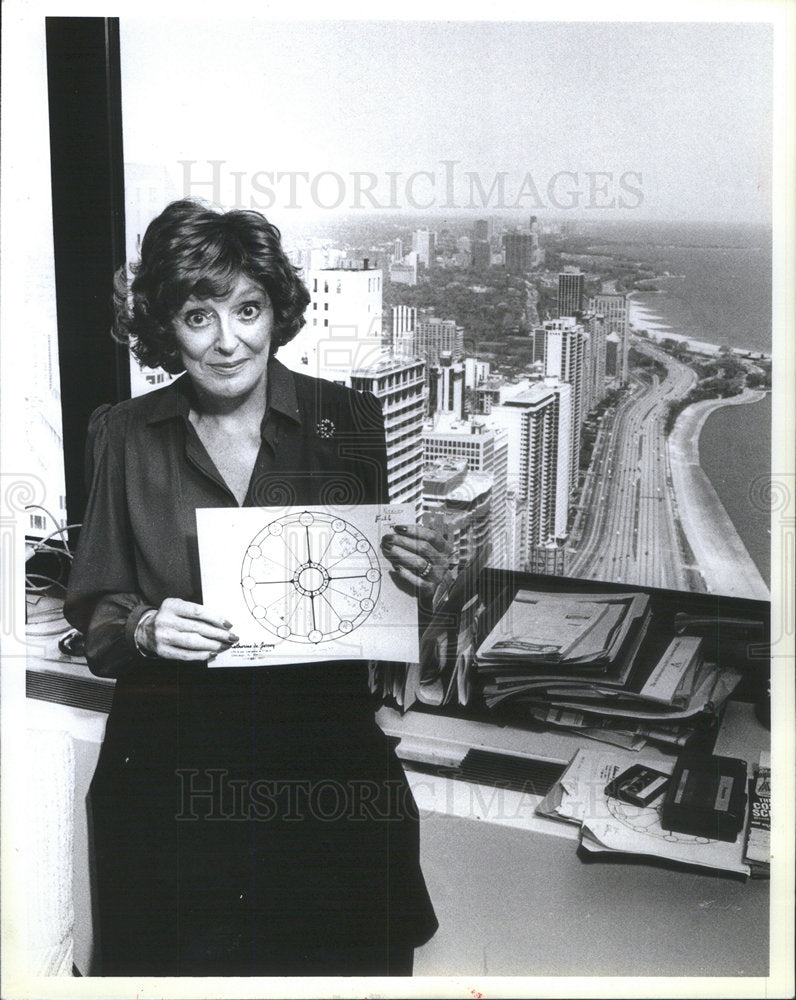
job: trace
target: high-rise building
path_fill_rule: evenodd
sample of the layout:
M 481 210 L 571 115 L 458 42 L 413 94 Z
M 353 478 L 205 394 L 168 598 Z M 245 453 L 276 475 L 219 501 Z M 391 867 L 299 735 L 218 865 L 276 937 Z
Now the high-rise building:
M 412 360 L 417 358 L 414 346 L 414 334 L 413 329 L 398 333 L 393 333 L 392 338 L 392 353 L 394 357 L 404 360 Z
M 589 394 L 589 400 L 588 409 L 592 409 L 604 398 L 606 391 L 606 324 L 603 316 L 592 312 L 583 320 L 590 338 L 590 360 L 588 372 Z
M 489 374 L 484 378 L 476 383 L 474 391 L 474 412 L 478 414 L 487 415 L 491 412 L 492 406 L 500 403 L 501 390 L 504 385 L 504 379 L 499 374 Z
M 392 331 L 393 335 L 406 333 L 414 331 L 417 320 L 417 308 L 412 306 L 402 305 L 397 305 L 392 307 Z
M 473 241 L 489 241 L 490 231 L 489 221 L 484 219 L 479 219 L 474 223 L 473 232 Z
M 412 239 L 412 248 L 418 255 L 418 262 L 428 269 L 433 266 L 436 254 L 436 233 L 424 228 L 414 231 Z
M 352 368 L 366 364 L 381 354 L 382 340 L 382 270 L 369 267 L 368 259 L 358 266 L 310 271 L 305 279 L 310 293 L 310 303 L 305 314 L 305 325 L 293 340 L 279 350 L 279 359 L 290 368 L 318 377 L 324 377 L 340 381 Z
M 541 362 L 543 374 L 571 385 L 570 405 L 571 409 L 570 426 L 571 439 L 570 446 L 570 478 L 571 488 L 575 487 L 578 481 L 579 450 L 581 427 L 587 412 L 588 395 L 586 383 L 587 369 L 586 364 L 587 336 L 582 325 L 569 316 L 563 319 L 546 321 L 542 327 L 534 329 L 530 335 L 533 341 L 532 354 L 534 361 Z
M 570 386 L 555 379 L 547 379 L 541 382 L 514 388 L 501 404 L 493 407 L 489 419 L 491 424 L 508 430 L 509 487 L 515 489 L 524 516 L 521 567 L 531 565 L 536 547 L 566 538 L 568 510 L 570 457 Z
M 417 311 L 416 307 L 398 305 L 392 307 L 391 342 L 393 355 L 398 358 L 407 359 L 415 359 L 414 340 L 414 328 L 416 323 Z
M 490 543 L 490 518 L 493 484 L 490 476 L 468 471 L 466 460 L 439 458 L 423 467 L 423 515 L 436 514 L 444 520 L 456 572 L 487 557 Z
M 532 270 L 535 264 L 534 243 L 533 235 L 528 232 L 517 231 L 504 234 L 503 239 L 505 258 L 505 266 L 508 271 L 514 273 L 522 273 Z
M 417 254 L 413 253 L 408 255 L 402 262 L 394 262 L 389 265 L 389 277 L 391 282 L 395 284 L 403 284 L 416 287 L 418 278 L 417 271 Z
M 532 240 L 532 247 L 534 255 L 534 262 L 537 267 L 539 263 L 539 226 L 537 217 L 532 215 L 530 218 L 529 226 L 529 230 Z
M 528 571 L 534 573 L 564 576 L 567 572 L 567 547 L 564 539 L 551 540 L 544 544 L 532 547 L 529 554 Z
M 606 379 L 610 381 L 615 379 L 619 380 L 621 376 L 622 361 L 621 356 L 621 338 L 617 333 L 613 332 L 606 336 Z
M 474 240 L 472 244 L 471 258 L 473 267 L 477 269 L 484 269 L 489 267 L 491 263 L 491 247 L 489 242 L 485 240 Z
M 385 354 L 380 359 L 352 371 L 350 377 L 351 388 L 372 392 L 381 401 L 384 418 L 387 448 L 389 495 L 392 503 L 410 503 L 415 505 L 416 517 L 420 517 L 422 510 L 422 433 L 426 407 L 425 366 L 421 360 L 406 361 L 390 357 Z
M 490 522 L 490 565 L 500 568 L 513 568 L 518 554 L 511 540 L 508 499 L 508 433 L 505 428 L 491 425 L 482 419 L 459 420 L 452 414 L 436 414 L 433 421 L 425 425 L 423 432 L 423 463 L 432 463 L 439 460 L 466 461 L 468 471 L 488 476 L 492 482 Z
M 589 306 L 591 310 L 604 316 L 607 329 L 607 333 L 617 333 L 620 343 L 617 374 L 623 384 L 628 381 L 629 325 L 627 295 L 619 293 L 601 293 L 591 298 Z
M 579 317 L 583 310 L 584 275 L 580 272 L 566 271 L 558 274 L 558 318 L 569 317 Z
M 463 419 L 465 407 L 465 366 L 463 361 L 454 361 L 450 352 L 441 352 L 439 364 L 427 365 L 426 375 L 428 390 L 428 413 L 432 416 L 436 413 L 452 413 Z
M 422 315 L 417 318 L 415 325 L 415 349 L 419 357 L 423 358 L 428 364 L 439 364 L 443 353 L 449 353 L 454 361 L 462 359 L 464 348 L 464 330 L 452 320 L 444 320 L 432 316 Z

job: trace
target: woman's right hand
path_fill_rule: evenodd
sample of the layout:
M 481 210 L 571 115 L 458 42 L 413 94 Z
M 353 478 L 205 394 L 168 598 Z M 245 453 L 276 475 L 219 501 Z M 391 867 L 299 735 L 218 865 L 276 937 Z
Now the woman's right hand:
M 196 660 L 207 660 L 239 641 L 238 636 L 231 631 L 232 625 L 227 619 L 198 604 L 175 598 L 166 598 L 159 609 L 144 613 L 136 630 L 136 641 L 138 646 L 150 655 L 164 658 L 189 661 Z

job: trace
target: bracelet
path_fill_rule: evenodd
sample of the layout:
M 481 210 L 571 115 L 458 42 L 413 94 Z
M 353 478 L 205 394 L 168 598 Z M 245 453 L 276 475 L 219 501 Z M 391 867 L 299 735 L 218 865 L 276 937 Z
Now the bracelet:
M 159 658 L 157 653 L 151 651 L 142 646 L 139 638 L 142 628 L 153 616 L 157 614 L 157 610 L 153 608 L 145 612 L 142 615 L 137 624 L 133 636 L 136 649 L 140 655 L 146 658 Z

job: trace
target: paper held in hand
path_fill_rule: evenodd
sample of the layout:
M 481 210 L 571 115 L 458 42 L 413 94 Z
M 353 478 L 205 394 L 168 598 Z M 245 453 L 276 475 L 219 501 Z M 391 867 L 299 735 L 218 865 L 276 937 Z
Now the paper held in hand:
M 232 667 L 349 659 L 418 660 L 418 627 L 417 602 L 412 588 L 396 574 L 381 552 L 381 538 L 399 524 L 414 524 L 413 504 L 312 507 L 196 509 L 196 517 L 204 604 L 230 619 L 240 642 L 210 660 L 210 667 Z

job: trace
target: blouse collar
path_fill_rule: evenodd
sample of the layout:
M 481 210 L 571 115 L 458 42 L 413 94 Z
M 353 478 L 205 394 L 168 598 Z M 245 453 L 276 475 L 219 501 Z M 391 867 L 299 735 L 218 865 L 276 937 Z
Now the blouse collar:
M 275 411 L 298 424 L 302 423 L 295 383 L 292 372 L 273 356 L 268 364 L 268 387 L 267 391 L 268 407 L 263 423 L 264 426 L 269 412 Z M 147 424 L 153 424 L 175 418 L 183 418 L 187 420 L 195 395 L 190 378 L 184 374 L 163 389 L 150 394 L 151 405 L 147 419 Z

